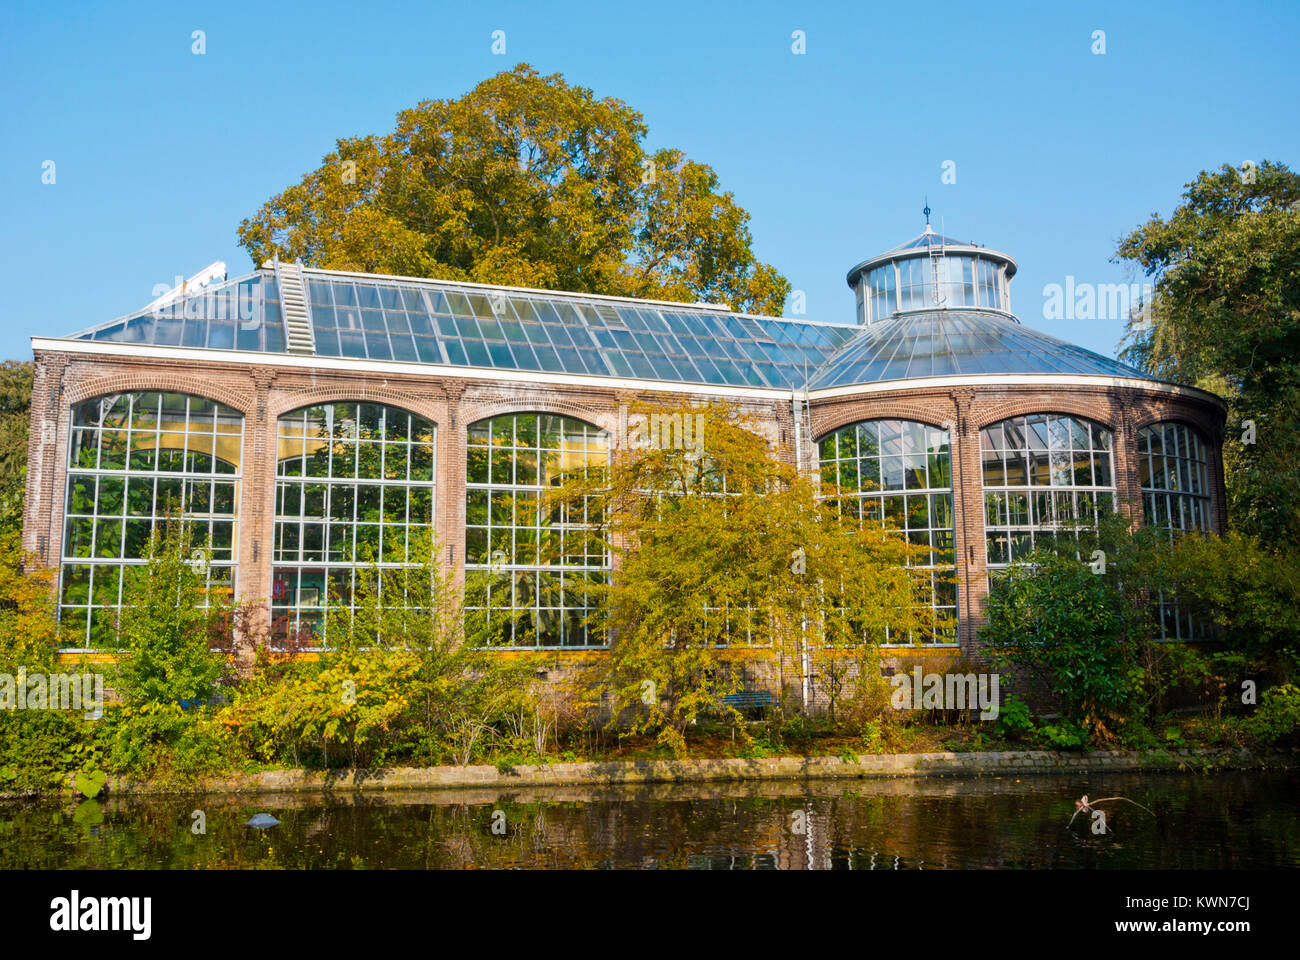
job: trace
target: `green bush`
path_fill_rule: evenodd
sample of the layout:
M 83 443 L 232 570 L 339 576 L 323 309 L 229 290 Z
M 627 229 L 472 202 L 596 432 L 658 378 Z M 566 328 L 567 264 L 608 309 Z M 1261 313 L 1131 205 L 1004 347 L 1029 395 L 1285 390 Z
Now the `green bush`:
M 1013 695 L 1007 695 L 1001 704 L 997 721 L 998 736 L 1008 740 L 1019 741 L 1027 739 L 1034 733 L 1035 727 L 1033 716 L 1027 704 L 1021 699 Z
M 1192 535 L 1184 536 L 1166 550 L 1151 570 L 1151 588 L 1177 596 L 1180 606 L 1216 632 L 1215 645 L 1243 658 L 1246 670 L 1281 682 L 1294 677 L 1300 661 L 1296 624 L 1300 622 L 1300 551 L 1294 547 L 1267 548 L 1255 539 L 1231 532 L 1224 537 Z
M 1143 730 L 1172 705 L 1174 692 L 1221 700 L 1230 678 L 1258 671 L 1273 678 L 1294 676 L 1296 658 L 1293 624 L 1300 619 L 1300 563 L 1267 551 L 1247 538 L 1186 535 L 1172 541 L 1166 532 L 1144 527 L 1131 531 L 1122 515 L 1104 517 L 1097 531 L 1043 545 L 1031 557 L 994 577 L 989 598 L 989 621 L 980 638 L 995 650 L 995 659 L 1034 677 L 1057 698 L 1071 726 L 1083 729 L 1094 743 L 1147 741 Z M 1199 646 L 1160 641 L 1156 614 L 1162 596 L 1213 629 Z M 1104 556 L 1104 570 L 1090 564 L 1099 549 Z M 1067 742 L 1074 734 L 1058 732 Z
M 229 616 L 229 597 L 222 597 L 223 587 L 208 585 L 202 546 L 196 546 L 188 526 L 172 518 L 151 540 L 147 565 L 127 569 L 119 634 L 127 655 L 118 666 L 117 692 L 130 704 L 196 702 L 210 700 L 218 682 L 229 674 L 225 656 L 208 645 L 214 639 L 227 639 L 219 636 Z
M 61 710 L 29 710 L 25 711 L 0 711 L 0 791 L 55 790 L 67 782 L 69 775 L 80 769 L 98 767 L 101 754 L 95 725 L 76 712 Z
M 1131 671 L 1140 667 L 1151 632 L 1150 606 L 1133 574 L 1140 566 L 1142 553 L 1150 538 L 1132 538 L 1119 519 L 1104 525 L 1098 539 L 1043 545 L 1025 562 L 994 576 L 989 599 L 989 619 L 980 638 L 994 649 L 996 659 L 1034 675 L 1057 696 L 1072 724 L 1089 730 L 1098 742 L 1112 737 L 1111 727 L 1139 709 Z M 1106 572 L 1096 573 L 1084 559 L 1092 555 L 1091 546 L 1106 553 Z
M 105 745 L 104 768 L 111 773 L 137 779 L 187 779 L 220 772 L 238 764 L 231 737 L 223 727 L 216 723 L 213 708 L 183 709 L 179 704 L 150 702 L 135 706 L 130 705 L 111 707 L 106 710 L 100 735 Z
M 1241 721 L 1241 727 L 1247 738 L 1261 744 L 1275 746 L 1300 746 L 1300 684 L 1286 684 L 1262 691 L 1259 705 L 1253 713 Z
M 1038 735 L 1049 748 L 1057 750 L 1080 750 L 1088 746 L 1091 739 L 1088 730 L 1081 726 L 1067 721 L 1059 723 L 1043 724 L 1038 728 Z

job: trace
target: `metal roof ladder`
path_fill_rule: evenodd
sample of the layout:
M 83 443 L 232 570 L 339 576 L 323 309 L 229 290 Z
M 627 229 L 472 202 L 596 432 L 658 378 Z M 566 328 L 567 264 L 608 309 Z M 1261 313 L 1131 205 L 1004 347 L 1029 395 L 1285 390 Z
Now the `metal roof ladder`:
M 311 320 L 302 265 L 300 261 L 292 264 L 281 263 L 277 258 L 274 262 L 286 332 L 287 349 L 291 354 L 315 354 L 314 332 Z

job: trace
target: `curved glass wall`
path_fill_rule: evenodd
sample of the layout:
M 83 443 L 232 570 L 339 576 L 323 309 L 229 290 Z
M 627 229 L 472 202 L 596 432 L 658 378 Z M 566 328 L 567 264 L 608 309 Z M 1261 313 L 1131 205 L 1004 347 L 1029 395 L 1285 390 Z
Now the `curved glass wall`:
M 1034 414 L 1009 419 L 981 429 L 987 565 L 992 570 L 1026 558 L 1038 542 L 1063 536 L 1076 537 L 1080 528 L 1095 527 L 1099 513 L 1116 509 L 1111 434 L 1108 428 L 1081 418 L 1055 414 Z
M 946 430 L 911 421 L 879 420 L 856 423 L 840 428 L 818 441 L 822 482 L 832 490 L 842 517 L 904 533 L 911 543 L 929 547 L 927 569 L 931 570 L 928 601 L 939 622 L 935 643 L 957 643 L 957 600 L 953 547 L 953 503 L 949 437 Z M 890 645 L 911 645 L 913 637 L 889 636 Z
M 897 309 L 897 280 L 895 263 L 891 262 L 869 271 L 864 280 L 871 304 L 868 320 L 873 321 L 883 319 L 893 314 Z
M 896 318 L 887 325 L 866 332 L 810 377 L 809 390 L 895 380 L 955 375 L 1064 373 L 1151 380 L 1149 376 L 1108 358 L 1023 326 L 1010 317 L 983 311 L 946 309 L 916 312 Z
M 864 273 L 859 283 L 859 290 L 864 302 L 864 322 L 874 322 L 886 319 L 897 311 L 944 307 L 983 307 L 1006 310 L 1000 265 L 992 261 L 973 256 L 947 254 L 933 259 L 926 257 L 913 257 L 889 262 Z
M 1168 531 L 1171 538 L 1187 531 L 1209 531 L 1211 527 L 1207 445 L 1195 430 L 1182 423 L 1162 422 L 1139 429 L 1137 442 L 1139 475 L 1146 523 Z M 1187 612 L 1180 610 L 1175 601 L 1162 595 L 1159 599 L 1159 616 L 1163 640 L 1192 640 L 1205 638 L 1205 628 Z
M 899 310 L 923 309 L 941 305 L 934 297 L 936 266 L 927 258 L 914 258 L 898 262 L 898 275 Z
M 191 530 L 196 547 L 206 551 L 209 587 L 205 599 L 234 588 L 243 418 L 238 411 L 199 396 L 152 391 L 111 395 L 77 404 L 72 411 L 59 600 L 60 618 L 87 647 L 116 646 L 116 622 L 124 588 L 134 571 L 146 562 L 151 534 L 169 516 L 179 516 Z
M 977 264 L 978 301 L 981 306 L 1009 310 L 1009 306 L 1004 302 L 1002 285 L 1001 270 L 997 265 L 987 260 L 980 259 Z
M 466 567 L 466 617 L 481 617 L 491 644 L 544 648 L 605 646 L 607 639 L 584 622 L 599 600 L 592 585 L 606 582 L 610 568 L 608 556 L 587 530 L 593 519 L 583 510 L 575 512 L 545 504 L 545 490 L 562 484 L 562 476 L 608 465 L 609 441 L 607 433 L 578 419 L 551 414 L 514 412 L 479 421 L 468 428 L 465 555 Z
M 357 567 L 378 564 L 381 569 L 407 565 L 413 536 L 418 530 L 432 535 L 434 526 L 436 426 L 431 421 L 396 407 L 367 403 L 347 402 L 307 407 L 279 417 L 271 602 L 274 634 L 278 638 L 319 636 L 328 607 L 351 609 Z
M 1191 530 L 1204 531 L 1210 530 L 1210 507 L 1207 446 L 1196 431 L 1182 423 L 1166 422 L 1142 428 L 1138 434 L 1138 463 L 1146 523 L 1174 532 Z

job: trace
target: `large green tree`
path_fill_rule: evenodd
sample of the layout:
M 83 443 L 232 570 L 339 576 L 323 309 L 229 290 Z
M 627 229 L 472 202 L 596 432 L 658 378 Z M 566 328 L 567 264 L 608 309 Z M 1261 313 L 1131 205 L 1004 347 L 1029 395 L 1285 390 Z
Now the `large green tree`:
M 525 64 L 487 79 L 459 99 L 426 101 L 397 115 L 396 129 L 386 135 L 339 139 L 320 167 L 268 201 L 239 227 L 240 242 L 258 265 L 273 254 L 320 267 L 665 299 L 723 301 L 740 310 L 780 313 L 789 281 L 754 257 L 747 213 L 720 186 L 715 171 L 672 148 L 650 152 L 642 145 L 648 131 L 641 114 L 615 98 L 597 98 L 590 89 L 569 85 L 560 75 L 542 76 Z
M 1155 293 L 1149 317 L 1135 317 L 1129 322 L 1124 345 L 1125 358 L 1162 377 L 1211 389 L 1226 396 L 1230 407 L 1225 462 L 1231 518 L 1235 526 L 1273 542 L 1300 543 L 1300 485 L 1294 481 L 1300 456 L 1300 176 L 1281 164 L 1266 162 L 1203 172 L 1186 186 L 1182 201 L 1168 219 L 1155 215 L 1119 242 L 1118 259 L 1136 264 L 1154 281 Z

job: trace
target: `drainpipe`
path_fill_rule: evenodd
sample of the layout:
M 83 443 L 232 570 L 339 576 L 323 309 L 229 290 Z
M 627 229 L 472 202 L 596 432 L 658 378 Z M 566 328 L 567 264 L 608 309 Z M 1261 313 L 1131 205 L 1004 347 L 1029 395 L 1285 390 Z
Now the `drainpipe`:
M 793 432 L 795 451 L 796 468 L 801 474 L 803 470 L 802 453 L 801 420 L 799 395 L 797 391 L 792 390 L 792 402 Z
M 806 616 L 802 619 L 800 646 L 801 676 L 801 700 L 803 711 L 807 714 L 809 695 L 809 667 L 807 647 L 807 621 Z M 796 468 L 799 473 L 803 474 L 801 423 L 800 400 L 797 390 L 792 390 L 792 413 Z
M 806 615 L 802 618 L 800 650 L 801 658 L 801 697 L 804 713 L 807 714 L 809 699 L 809 674 L 810 670 L 807 646 L 807 620 Z

